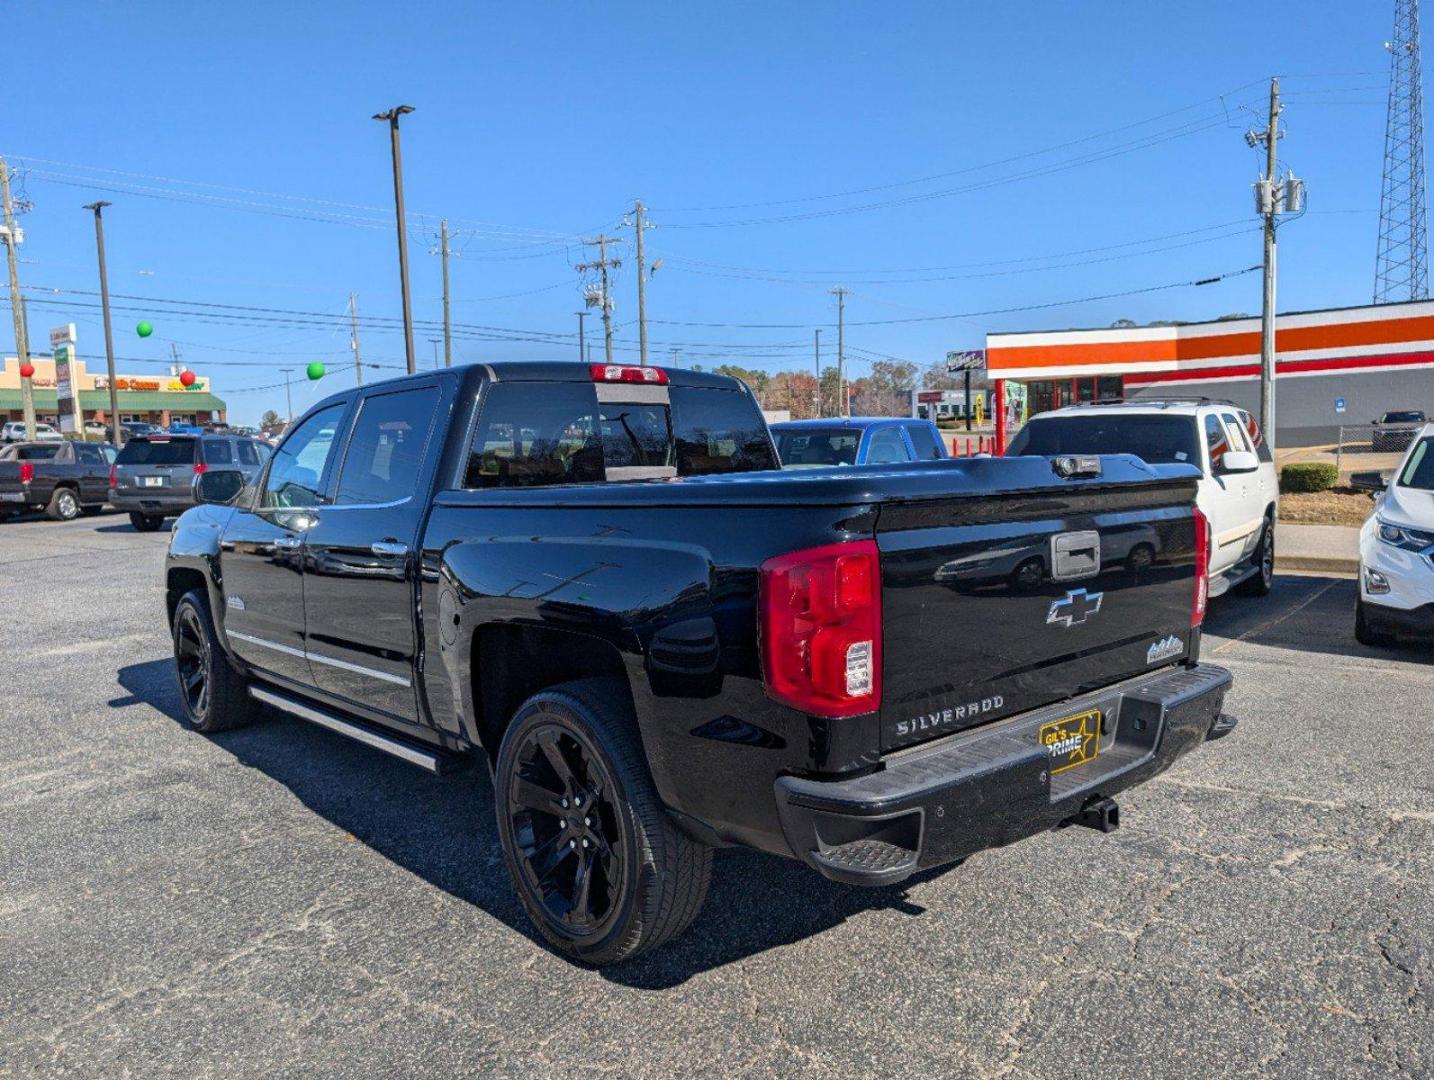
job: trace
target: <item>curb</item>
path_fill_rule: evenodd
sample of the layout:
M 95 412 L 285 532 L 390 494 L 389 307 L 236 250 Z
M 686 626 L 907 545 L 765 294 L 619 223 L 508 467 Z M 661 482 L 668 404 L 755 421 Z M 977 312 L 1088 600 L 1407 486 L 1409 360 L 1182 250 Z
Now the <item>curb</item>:
M 1358 574 L 1359 563 L 1357 558 L 1334 556 L 1282 556 L 1277 553 L 1275 567 L 1275 572 L 1315 572 L 1346 575 L 1352 577 Z

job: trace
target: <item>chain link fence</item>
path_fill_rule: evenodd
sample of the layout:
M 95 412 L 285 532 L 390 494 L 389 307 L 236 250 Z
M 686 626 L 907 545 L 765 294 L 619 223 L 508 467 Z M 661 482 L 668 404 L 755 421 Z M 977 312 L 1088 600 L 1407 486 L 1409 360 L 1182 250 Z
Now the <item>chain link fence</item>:
M 1376 455 L 1402 456 L 1424 424 L 1408 424 L 1340 425 L 1336 450 L 1336 468 L 1342 471 L 1346 466 L 1358 468 L 1365 458 Z

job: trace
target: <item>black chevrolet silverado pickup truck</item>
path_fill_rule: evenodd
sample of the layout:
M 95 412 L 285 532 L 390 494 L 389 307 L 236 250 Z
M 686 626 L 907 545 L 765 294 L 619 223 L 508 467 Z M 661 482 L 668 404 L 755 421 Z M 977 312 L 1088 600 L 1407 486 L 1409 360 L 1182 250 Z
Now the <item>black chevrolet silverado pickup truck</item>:
M 691 921 L 705 897 L 713 846 L 742 844 L 796 858 L 836 881 L 877 886 L 1066 824 L 1117 827 L 1116 796 L 1235 726 L 1221 710 L 1230 674 L 1198 660 L 1206 591 L 1207 526 L 1194 505 L 1196 470 L 1123 456 L 952 460 L 831 470 L 782 471 L 756 401 L 740 382 L 708 373 L 603 365 L 514 362 L 447 370 L 356 388 L 321 401 L 295 425 L 253 482 L 215 468 L 194 480 L 200 503 L 175 524 L 166 564 L 168 609 L 185 717 L 209 733 L 244 723 L 262 702 L 435 772 L 479 761 L 492 772 L 498 833 L 517 894 L 546 940 L 587 964 L 612 963 L 669 940 Z

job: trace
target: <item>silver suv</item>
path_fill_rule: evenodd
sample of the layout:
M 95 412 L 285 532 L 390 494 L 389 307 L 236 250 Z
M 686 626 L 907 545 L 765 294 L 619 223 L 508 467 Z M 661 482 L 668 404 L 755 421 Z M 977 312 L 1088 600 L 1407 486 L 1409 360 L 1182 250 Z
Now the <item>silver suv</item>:
M 111 473 L 109 501 L 116 509 L 129 513 L 131 522 L 137 531 L 156 531 L 166 517 L 179 515 L 196 504 L 193 489 L 195 479 L 209 469 L 241 472 L 247 482 L 254 480 L 269 454 L 268 448 L 249 438 L 224 435 L 151 435 L 129 439 L 120 451 Z

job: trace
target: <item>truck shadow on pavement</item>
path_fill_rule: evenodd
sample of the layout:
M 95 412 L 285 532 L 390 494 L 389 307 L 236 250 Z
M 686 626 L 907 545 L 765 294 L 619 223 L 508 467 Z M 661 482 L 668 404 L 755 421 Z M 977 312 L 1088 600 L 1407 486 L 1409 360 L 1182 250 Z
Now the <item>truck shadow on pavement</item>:
M 364 746 L 277 711 L 265 710 L 260 720 L 248 728 L 208 737 L 210 742 L 288 789 L 309 809 L 406 870 L 459 899 L 472 903 L 541 947 L 548 948 L 532 928 L 514 894 L 502 858 L 493 817 L 493 789 L 483 768 L 436 778 Z M 657 952 L 600 972 L 608 980 L 643 990 L 678 986 L 692 976 L 823 932 L 866 910 L 891 909 L 917 917 L 926 910 L 906 898 L 906 888 L 944 873 L 943 869 L 916 875 L 901 887 L 870 889 L 836 884 L 794 861 L 746 849 L 715 851 L 711 890 L 703 910 L 687 933 Z M 171 659 L 132 664 L 118 670 L 117 681 L 127 694 L 107 702 L 114 709 L 148 705 L 183 726 Z
M 1267 597 L 1252 598 L 1228 594 L 1211 601 L 1203 628 L 1202 660 L 1219 664 L 1237 643 L 1387 662 L 1428 664 L 1434 660 L 1434 651 L 1429 642 L 1406 641 L 1387 646 L 1364 646 L 1355 641 L 1354 628 L 1357 582 L 1352 578 L 1323 575 L 1276 573 L 1273 590 Z

